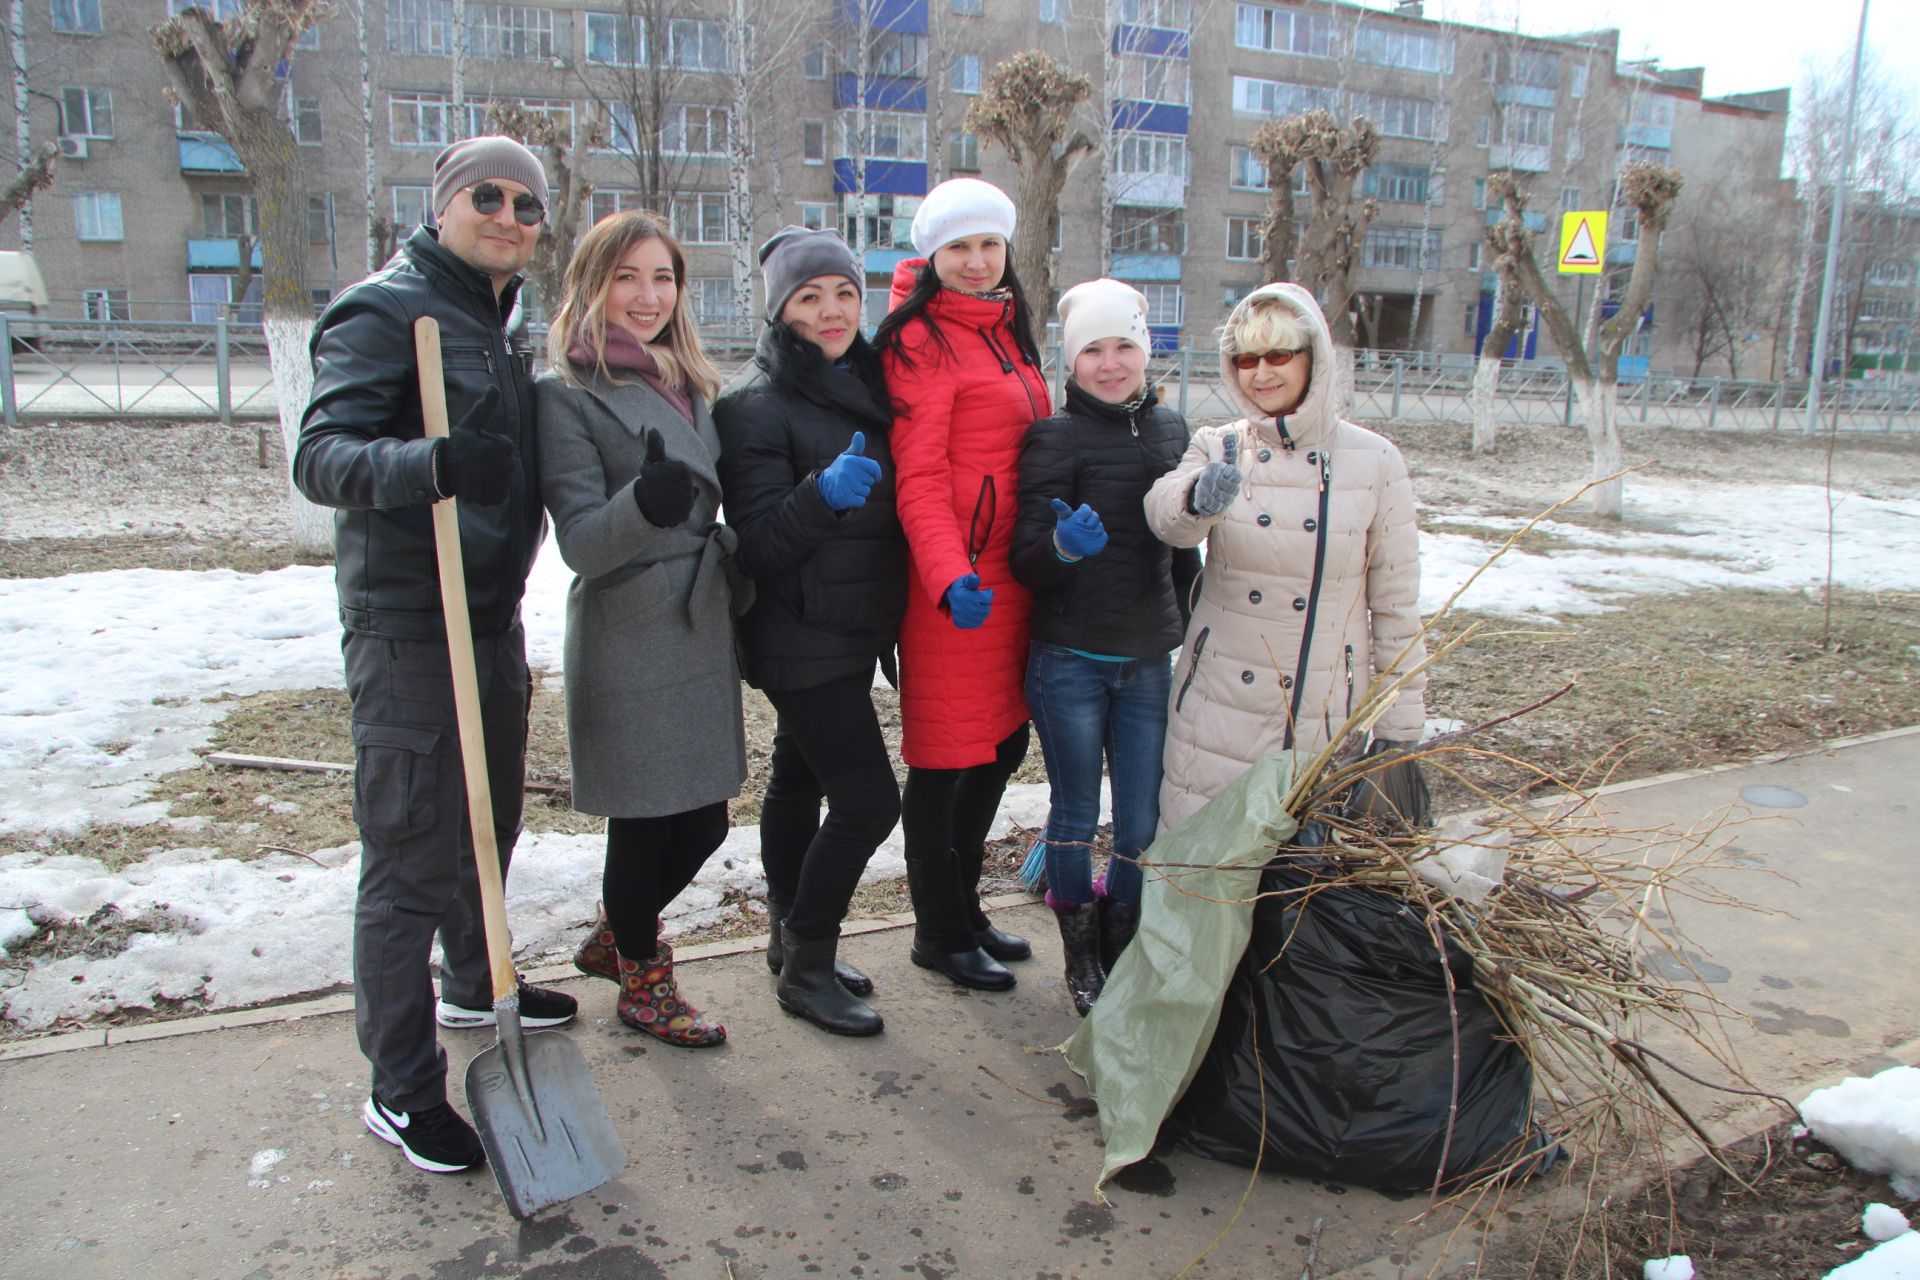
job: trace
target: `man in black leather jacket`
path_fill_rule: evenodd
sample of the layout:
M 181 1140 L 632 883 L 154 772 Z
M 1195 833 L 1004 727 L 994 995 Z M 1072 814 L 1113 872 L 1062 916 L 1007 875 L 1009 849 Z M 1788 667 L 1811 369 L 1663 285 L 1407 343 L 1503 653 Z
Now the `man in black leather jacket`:
M 361 872 L 354 926 L 354 976 L 358 1040 L 372 1067 L 372 1092 L 362 1112 L 367 1128 L 428 1172 L 457 1172 L 485 1160 L 477 1134 L 445 1100 L 446 1059 L 433 1026 L 492 1026 L 493 1004 L 437 572 L 431 505 L 456 496 L 496 833 L 503 875 L 520 827 L 530 681 L 518 608 L 545 529 L 533 432 L 530 345 L 509 324 L 544 215 L 547 186 L 540 160 L 507 137 L 481 137 L 453 144 L 436 159 L 433 205 L 439 230 L 417 229 L 385 267 L 346 290 L 326 309 L 312 336 L 314 383 L 293 462 L 294 482 L 310 501 L 336 508 L 335 562 L 356 759 L 354 817 L 361 831 Z M 451 434 L 444 442 L 424 438 L 412 322 L 425 314 L 439 321 Z M 520 983 L 522 1025 L 551 1027 L 574 1016 L 573 998 Z M 435 1005 L 430 966 L 436 931 L 444 953 L 440 997 Z

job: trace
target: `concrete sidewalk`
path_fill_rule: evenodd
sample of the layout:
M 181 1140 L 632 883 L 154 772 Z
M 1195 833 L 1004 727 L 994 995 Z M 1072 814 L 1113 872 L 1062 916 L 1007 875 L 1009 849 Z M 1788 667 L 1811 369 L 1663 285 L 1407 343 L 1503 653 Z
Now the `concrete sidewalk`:
M 42 1277 L 676 1277 L 1171 1277 L 1234 1224 L 1190 1276 L 1297 1277 L 1315 1220 L 1322 1219 L 1316 1275 L 1393 1276 L 1410 1251 L 1425 1263 L 1437 1250 L 1436 1229 L 1401 1229 L 1425 1202 L 1269 1175 L 1172 1154 L 1122 1176 L 1107 1207 L 1092 1200 L 1099 1134 L 1080 1080 L 1050 1051 L 1077 1023 L 1060 980 L 1058 941 L 1044 907 L 1003 907 L 995 919 L 1034 938 L 1037 952 L 1009 995 L 965 993 L 906 962 L 907 933 L 883 929 L 850 938 L 846 953 L 875 976 L 888 1032 L 869 1042 L 832 1038 L 780 1013 L 758 954 L 717 955 L 685 966 L 689 994 L 731 1027 L 726 1048 L 694 1053 L 646 1044 L 612 1018 L 613 986 L 575 978 L 584 1016 L 573 1029 L 632 1159 L 622 1178 L 524 1225 L 510 1218 L 489 1175 L 422 1175 L 360 1126 L 366 1073 L 342 999 L 243 1015 L 16 1045 L 0 1056 L 0 1272 L 12 1280 Z M 1910 992 L 1920 956 L 1914 920 L 1920 729 L 1730 769 L 1626 784 L 1606 797 L 1615 825 L 1699 827 L 1727 808 L 1766 818 L 1724 832 L 1740 865 L 1715 883 L 1779 916 L 1692 906 L 1681 916 L 1695 965 L 1723 998 L 1755 1019 L 1729 1031 L 1753 1080 L 1797 1100 L 1815 1086 L 1912 1058 L 1920 1020 Z M 457 1078 L 492 1033 L 443 1033 Z M 1725 1130 L 1757 1117 L 1716 1102 L 1705 1113 Z

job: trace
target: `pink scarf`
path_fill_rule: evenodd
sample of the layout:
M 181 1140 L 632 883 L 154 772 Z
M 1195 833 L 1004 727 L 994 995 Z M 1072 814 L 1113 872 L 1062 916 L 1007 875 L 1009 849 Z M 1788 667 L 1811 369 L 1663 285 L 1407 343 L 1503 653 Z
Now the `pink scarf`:
M 670 385 L 661 378 L 658 363 L 651 351 L 623 328 L 609 323 L 604 358 L 607 369 L 636 373 L 673 406 L 690 423 L 695 422 L 691 399 L 683 388 Z M 595 369 L 599 363 L 589 332 L 583 328 L 569 349 L 568 358 L 571 363 L 584 369 Z

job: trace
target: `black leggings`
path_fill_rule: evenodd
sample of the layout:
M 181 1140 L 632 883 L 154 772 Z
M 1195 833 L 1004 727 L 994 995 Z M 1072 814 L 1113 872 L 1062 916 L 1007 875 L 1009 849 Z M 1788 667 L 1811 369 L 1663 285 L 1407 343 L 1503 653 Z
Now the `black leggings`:
M 641 963 L 656 956 L 658 948 L 657 918 L 689 883 L 724 840 L 730 825 L 725 801 L 684 812 L 654 818 L 609 818 L 602 891 L 604 905 L 622 958 Z
M 978 886 L 984 858 L 984 847 L 1007 784 L 1027 754 L 1030 727 L 1024 723 L 996 747 L 993 761 L 960 769 L 909 768 L 903 802 L 903 833 L 916 915 L 916 930 L 921 941 L 944 951 L 972 949 L 971 933 L 989 924 L 979 905 Z
M 890 834 L 901 813 L 900 794 L 872 701 L 870 672 L 804 690 L 766 692 L 778 715 L 760 827 L 762 859 L 772 901 L 788 909 L 785 928 L 798 937 L 819 940 L 835 938 L 863 871 L 877 846 Z M 828 807 L 824 821 L 819 810 L 824 797 Z

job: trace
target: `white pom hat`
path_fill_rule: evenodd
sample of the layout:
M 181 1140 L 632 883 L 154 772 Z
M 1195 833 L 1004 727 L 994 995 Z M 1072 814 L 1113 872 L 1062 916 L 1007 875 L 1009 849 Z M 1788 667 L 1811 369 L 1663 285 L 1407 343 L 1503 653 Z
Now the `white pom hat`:
M 1137 288 L 1114 279 L 1100 278 L 1075 285 L 1062 296 L 1057 307 L 1061 322 L 1066 365 L 1069 370 L 1085 346 L 1106 338 L 1126 338 L 1150 354 L 1151 342 L 1147 325 L 1148 299 Z
M 1012 200 L 996 186 L 979 179 L 962 177 L 942 182 L 923 198 L 912 224 L 912 240 L 917 253 L 930 259 L 938 249 L 958 239 L 977 235 L 994 234 L 1010 242 L 1015 231 L 1016 211 Z

